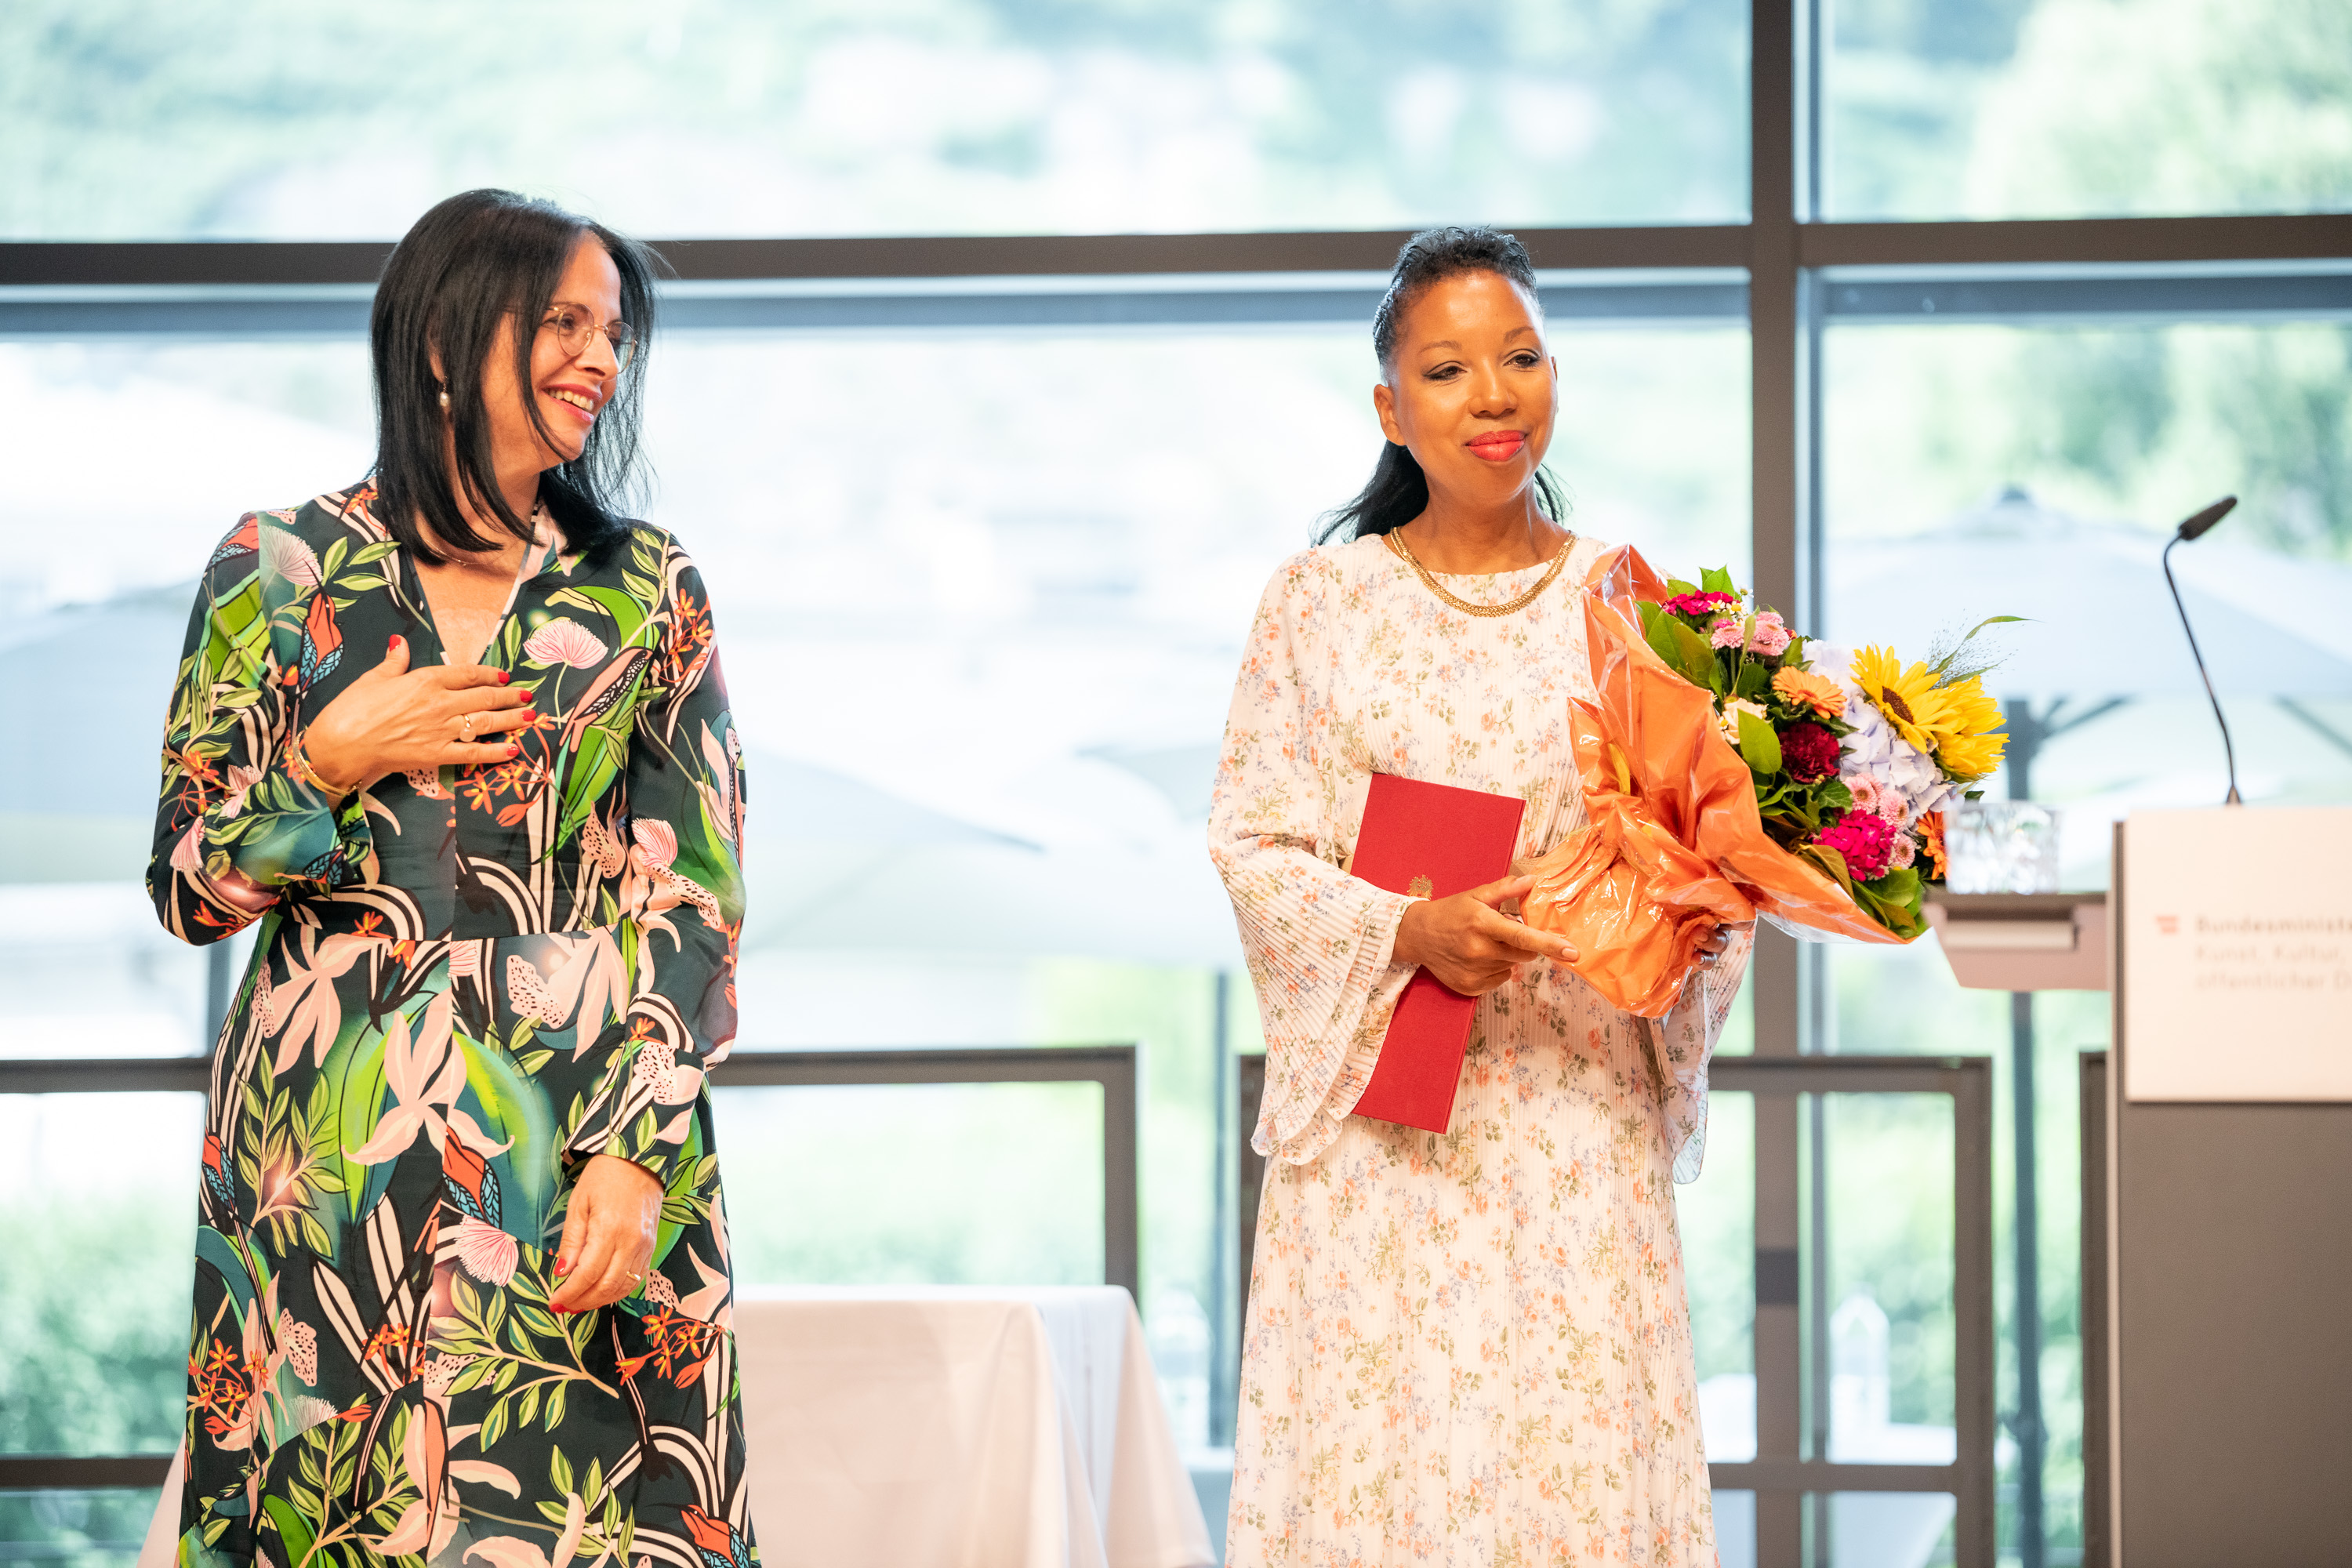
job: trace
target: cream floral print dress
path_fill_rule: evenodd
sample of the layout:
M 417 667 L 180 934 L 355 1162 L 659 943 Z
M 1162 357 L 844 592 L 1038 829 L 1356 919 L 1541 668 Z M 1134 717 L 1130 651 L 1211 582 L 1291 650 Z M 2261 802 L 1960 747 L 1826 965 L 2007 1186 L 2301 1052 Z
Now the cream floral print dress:
M 1570 972 L 1541 962 L 1479 1003 L 1451 1130 L 1442 1136 L 1352 1116 L 1410 967 L 1391 961 L 1404 899 L 1346 875 L 1371 774 L 1385 773 L 1525 799 L 1520 857 L 1540 854 L 1583 820 L 1567 726 L 1569 699 L 1592 694 L 1577 594 L 1603 547 L 1580 540 L 1555 585 L 1521 612 L 1479 618 L 1447 608 L 1375 537 L 1292 557 L 1265 589 L 1235 689 L 1212 814 L 1211 850 L 1234 902 L 1260 1003 L 1268 1059 L 1256 1148 L 1268 1158 L 1248 1308 L 1226 1561 L 1247 1565 L 1713 1564 L 1717 1560 L 1672 1183 L 1697 1173 L 1708 1056 L 1747 965 L 1744 938 L 1656 1024 L 1618 1014 Z M 1446 580 L 1456 597 L 1496 605 L 1528 591 L 1547 568 Z

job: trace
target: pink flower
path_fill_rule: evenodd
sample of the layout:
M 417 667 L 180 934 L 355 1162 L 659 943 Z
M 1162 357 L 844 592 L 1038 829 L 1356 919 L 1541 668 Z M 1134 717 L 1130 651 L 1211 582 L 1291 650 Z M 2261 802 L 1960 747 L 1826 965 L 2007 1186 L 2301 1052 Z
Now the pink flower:
M 605 644 L 582 626 L 565 617 L 545 623 L 523 645 L 523 653 L 529 661 L 543 665 L 560 663 L 574 668 L 583 668 L 602 663 L 610 652 Z
M 1732 648 L 1739 647 L 1742 641 L 1743 622 L 1739 618 L 1727 616 L 1715 622 L 1710 631 L 1710 643 L 1716 648 Z
M 468 1215 L 457 1224 L 455 1242 L 457 1256 L 467 1273 L 487 1284 L 504 1288 L 509 1281 L 519 1263 L 519 1247 L 515 1238 L 497 1226 Z
M 1905 803 L 1899 792 L 1867 774 L 1852 777 L 1846 781 L 1853 799 L 1853 812 L 1880 816 L 1894 824 L 1900 824 L 1907 814 Z
M 1834 850 L 1843 858 L 1849 876 L 1858 882 L 1875 881 L 1888 873 L 1896 832 L 1892 823 L 1872 813 L 1849 812 L 1834 826 L 1818 834 L 1815 842 L 1824 848 Z
M 1677 595 L 1665 601 L 1663 607 L 1670 612 L 1696 618 L 1720 610 L 1735 607 L 1739 602 L 1738 595 L 1721 593 L 1696 592 Z
M 1917 840 L 1910 833 L 1898 833 L 1895 837 L 1889 864 L 1892 869 L 1902 869 L 1909 868 L 1916 862 L 1918 852 Z
M 384 1026 L 383 1077 L 396 1104 L 379 1117 L 373 1136 L 358 1150 L 345 1150 L 345 1157 L 356 1163 L 373 1165 L 388 1163 L 407 1151 L 422 1132 L 436 1150 L 444 1149 L 450 1131 L 488 1153 L 504 1153 L 512 1142 L 492 1141 L 456 1101 L 467 1083 L 465 1053 L 452 1047 L 452 994 L 444 990 L 428 1002 L 414 1029 L 407 1014 L 393 1011 Z
M 1765 611 L 1758 614 L 1748 644 L 1748 651 L 1769 658 L 1777 657 L 1786 651 L 1793 637 L 1780 616 L 1774 612 Z

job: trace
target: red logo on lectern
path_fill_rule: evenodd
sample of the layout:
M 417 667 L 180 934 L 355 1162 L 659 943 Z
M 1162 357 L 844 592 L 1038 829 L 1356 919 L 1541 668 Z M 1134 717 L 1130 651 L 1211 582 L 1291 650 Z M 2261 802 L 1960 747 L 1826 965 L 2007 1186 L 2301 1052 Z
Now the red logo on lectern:
M 2156 923 L 2160 933 L 2168 936 L 2177 935 L 2179 930 L 2180 921 L 2179 915 L 2160 914 L 2156 917 Z

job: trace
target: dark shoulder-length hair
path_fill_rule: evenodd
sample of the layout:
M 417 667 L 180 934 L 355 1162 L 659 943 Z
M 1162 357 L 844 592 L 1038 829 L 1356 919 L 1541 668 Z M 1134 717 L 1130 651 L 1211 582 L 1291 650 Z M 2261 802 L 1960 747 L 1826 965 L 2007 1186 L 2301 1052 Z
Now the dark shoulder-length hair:
M 1536 273 L 1525 247 L 1513 235 L 1485 226 L 1448 226 L 1414 234 L 1402 248 L 1373 321 L 1373 344 L 1382 375 L 1393 384 L 1394 359 L 1401 316 L 1428 288 L 1444 279 L 1475 271 L 1494 273 L 1519 286 L 1533 301 L 1538 300 Z M 1418 517 L 1428 506 L 1429 491 L 1425 474 L 1406 446 L 1387 442 L 1369 482 L 1354 499 L 1323 519 L 1315 538 L 1317 543 L 1388 533 Z M 1539 468 L 1534 480 L 1540 507 L 1556 522 L 1565 516 L 1565 500 L 1552 477 Z
M 518 538 L 530 538 L 530 521 L 509 508 L 498 484 L 481 376 L 505 317 L 513 317 L 514 377 L 535 428 L 554 444 L 530 390 L 535 334 L 578 241 L 592 236 L 605 248 L 618 272 L 623 315 L 636 331 L 635 352 L 590 431 L 581 455 L 542 475 L 540 496 L 572 546 L 598 563 L 626 535 L 628 513 L 643 500 L 639 465 L 642 375 L 655 316 L 654 279 L 667 266 L 652 249 L 549 202 L 496 189 L 478 189 L 445 199 L 423 216 L 394 247 L 379 279 L 372 310 L 371 339 L 379 438 L 374 471 L 378 520 L 405 546 L 427 563 L 440 560 L 418 520 L 451 548 L 471 552 L 497 547 L 467 522 L 459 490 L 477 516 L 490 518 Z M 454 477 L 444 440 L 445 420 L 454 440 Z M 435 351 L 448 374 L 436 376 Z

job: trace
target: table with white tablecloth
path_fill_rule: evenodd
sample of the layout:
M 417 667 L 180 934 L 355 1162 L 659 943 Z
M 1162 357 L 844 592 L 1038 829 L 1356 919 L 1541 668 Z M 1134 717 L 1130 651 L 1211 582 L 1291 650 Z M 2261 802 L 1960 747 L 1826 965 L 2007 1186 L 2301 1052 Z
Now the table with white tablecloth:
M 1214 1561 L 1205 1521 L 1171 1433 L 1131 1299 L 1117 1288 L 759 1287 L 740 1289 L 733 1307 L 746 1419 L 747 1481 L 764 1568 L 1199 1568 Z

